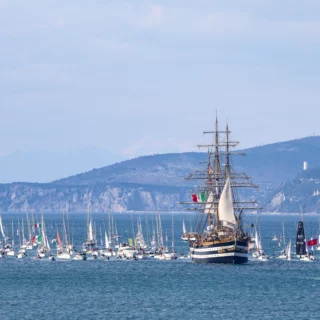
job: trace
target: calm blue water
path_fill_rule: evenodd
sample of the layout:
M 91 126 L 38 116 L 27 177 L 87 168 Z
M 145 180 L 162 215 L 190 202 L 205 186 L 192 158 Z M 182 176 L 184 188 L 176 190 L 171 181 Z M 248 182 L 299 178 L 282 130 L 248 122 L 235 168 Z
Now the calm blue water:
M 247 265 L 197 265 L 183 260 L 171 261 L 106 261 L 98 260 L 76 261 L 60 261 L 34 260 L 29 257 L 23 260 L 6 258 L 0 260 L 0 298 L 1 304 L 0 319 L 224 319 L 319 319 L 320 309 L 319 305 L 320 283 L 320 250 L 318 258 L 314 263 L 291 261 L 282 261 L 275 259 L 265 262 L 250 261 Z M 270 254 L 278 250 L 271 238 L 275 232 L 278 236 L 282 230 L 281 221 L 284 220 L 287 239 L 295 240 L 295 224 L 300 218 L 296 216 L 261 216 L 260 221 L 264 250 Z M 70 215 L 70 221 L 74 220 L 75 228 L 75 242 L 78 247 L 85 237 L 85 215 Z M 130 214 L 115 215 L 119 232 L 129 237 L 132 228 Z M 177 215 L 175 219 L 176 245 L 179 252 L 188 253 L 187 243 L 180 241 L 181 223 L 181 215 Z M 61 214 L 45 215 L 47 228 L 54 230 L 56 224 L 61 226 Z M 312 224 L 313 234 L 318 230 L 317 217 L 305 216 L 306 233 L 310 233 Z M 168 230 L 169 239 L 171 232 L 171 215 L 162 215 L 164 230 Z M 9 229 L 12 217 L 16 218 L 22 215 L 3 215 L 3 219 Z M 99 226 L 103 215 L 94 214 L 93 218 Z

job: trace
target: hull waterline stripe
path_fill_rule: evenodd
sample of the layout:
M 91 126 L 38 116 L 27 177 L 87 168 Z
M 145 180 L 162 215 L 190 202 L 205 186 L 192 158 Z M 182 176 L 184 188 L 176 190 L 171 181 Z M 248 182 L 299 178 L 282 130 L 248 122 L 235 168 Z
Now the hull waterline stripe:
M 231 252 L 233 253 L 225 253 L 215 254 L 201 255 L 191 254 L 192 259 L 201 259 L 212 258 L 229 257 L 242 257 L 247 258 L 249 254 L 243 253 Z

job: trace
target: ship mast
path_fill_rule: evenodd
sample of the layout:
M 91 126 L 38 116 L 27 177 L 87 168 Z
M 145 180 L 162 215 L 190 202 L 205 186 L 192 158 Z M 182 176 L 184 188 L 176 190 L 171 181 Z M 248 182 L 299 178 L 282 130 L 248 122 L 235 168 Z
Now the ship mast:
M 218 119 L 216 115 L 216 119 L 215 138 L 215 148 L 214 165 L 215 183 L 216 187 L 215 194 L 215 209 L 216 215 L 215 213 L 216 221 L 216 229 L 219 230 L 219 214 L 218 205 L 220 193 L 219 187 L 220 173 L 220 164 L 219 145 L 219 138 L 218 123 Z
M 239 188 L 258 188 L 251 182 L 251 177 L 244 173 L 235 172 L 231 167 L 231 155 L 245 155 L 245 153 L 237 151 L 229 150 L 238 146 L 239 142 L 230 140 L 230 133 L 228 124 L 227 122 L 225 131 L 219 131 L 219 126 L 218 117 L 216 116 L 214 131 L 204 131 L 203 134 L 213 134 L 213 140 L 211 144 L 202 144 L 197 147 L 204 148 L 208 149 L 207 166 L 205 170 L 197 170 L 184 179 L 187 180 L 194 180 L 203 181 L 192 190 L 192 202 L 180 202 L 180 204 L 188 204 L 187 210 L 193 210 L 198 212 L 196 226 L 196 231 L 202 233 L 204 229 L 208 236 L 213 229 L 213 225 L 216 232 L 220 231 L 221 227 L 219 207 L 220 196 L 228 178 L 230 179 L 230 187 L 232 188 L 233 206 L 237 221 L 242 210 L 259 210 L 256 201 L 252 200 L 247 201 L 239 200 L 236 190 Z M 199 192 L 206 195 L 206 200 L 204 201 L 199 196 Z M 222 170 L 222 161 L 225 168 Z M 223 140 L 220 139 L 223 134 Z
M 228 122 L 226 125 L 226 158 L 225 171 L 225 175 L 226 179 L 229 178 L 230 178 L 230 164 L 229 141 L 229 137 Z

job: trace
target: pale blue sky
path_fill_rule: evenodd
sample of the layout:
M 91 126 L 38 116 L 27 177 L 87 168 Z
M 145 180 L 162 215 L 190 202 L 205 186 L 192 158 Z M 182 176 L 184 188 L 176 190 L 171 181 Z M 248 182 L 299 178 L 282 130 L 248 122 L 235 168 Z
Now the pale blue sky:
M 0 147 L 2 156 L 17 150 L 39 150 L 57 152 L 93 147 L 107 150 L 120 160 L 144 154 L 195 150 L 194 145 L 202 140 L 202 130 L 212 128 L 216 108 L 223 122 L 227 117 L 235 137 L 246 147 L 301 137 L 319 133 L 320 103 L 319 59 L 320 53 L 320 1 L 254 0 L 141 1 L 73 0 L 64 1 L 0 0 Z

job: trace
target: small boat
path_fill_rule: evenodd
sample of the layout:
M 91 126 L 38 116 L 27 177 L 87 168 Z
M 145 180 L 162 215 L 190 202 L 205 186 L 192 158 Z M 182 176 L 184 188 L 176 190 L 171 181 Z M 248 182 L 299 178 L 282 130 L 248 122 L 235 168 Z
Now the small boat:
M 45 253 L 45 252 L 40 251 L 42 250 L 37 250 L 37 256 L 40 258 L 44 258 L 46 254 Z
M 9 256 L 15 256 L 15 251 L 14 250 L 10 250 L 6 252 L 6 255 Z
M 186 257 L 184 254 L 179 254 L 181 255 L 177 258 L 180 259 L 187 260 L 191 260 L 191 257 L 190 252 Z
M 77 252 L 74 256 L 74 258 L 72 259 L 80 261 L 87 260 L 87 256 L 85 252 Z
M 70 260 L 71 258 L 70 252 L 66 250 L 60 250 L 62 251 L 58 251 L 57 254 L 57 258 L 63 260 Z
M 54 258 L 53 254 L 50 254 L 48 258 L 49 261 L 55 261 L 55 256 Z
M 105 232 L 105 247 L 100 250 L 99 250 L 101 258 L 108 258 L 108 259 L 112 257 L 112 255 L 113 257 L 115 253 L 110 246 L 109 240 L 106 230 Z
M 114 252 L 110 249 L 102 249 L 104 250 L 100 250 L 100 256 L 103 258 L 109 258 L 114 256 Z
M 272 239 L 272 241 L 278 241 L 279 240 L 277 236 L 275 234 Z
M 262 247 L 261 238 L 261 233 L 258 233 L 257 228 L 256 226 L 255 231 L 255 249 L 252 254 L 252 257 L 255 258 L 260 261 L 268 261 L 269 257 L 265 254 Z
M 136 252 L 135 248 L 126 243 L 121 243 L 117 253 L 117 256 L 121 258 L 135 258 L 136 254 Z
M 148 257 L 145 253 L 141 252 L 140 252 L 136 254 L 136 258 L 140 260 L 144 260 L 148 258 Z
M 17 256 L 18 259 L 26 258 L 27 257 L 26 253 L 21 250 L 20 250 Z
M 285 239 L 284 223 L 282 220 L 282 232 L 283 246 L 283 250 L 282 250 L 280 255 L 279 256 L 280 259 L 284 259 L 287 260 L 288 256 L 288 252 L 287 252 L 288 250 Z M 290 242 L 290 256 L 291 254 L 291 240 Z
M 268 257 L 265 255 L 259 255 L 257 258 L 257 260 L 262 261 L 268 261 Z
M 183 221 L 182 227 L 183 231 L 183 235 L 181 237 L 182 240 L 185 241 L 189 241 L 189 237 L 187 232 L 186 229 L 184 219 Z

